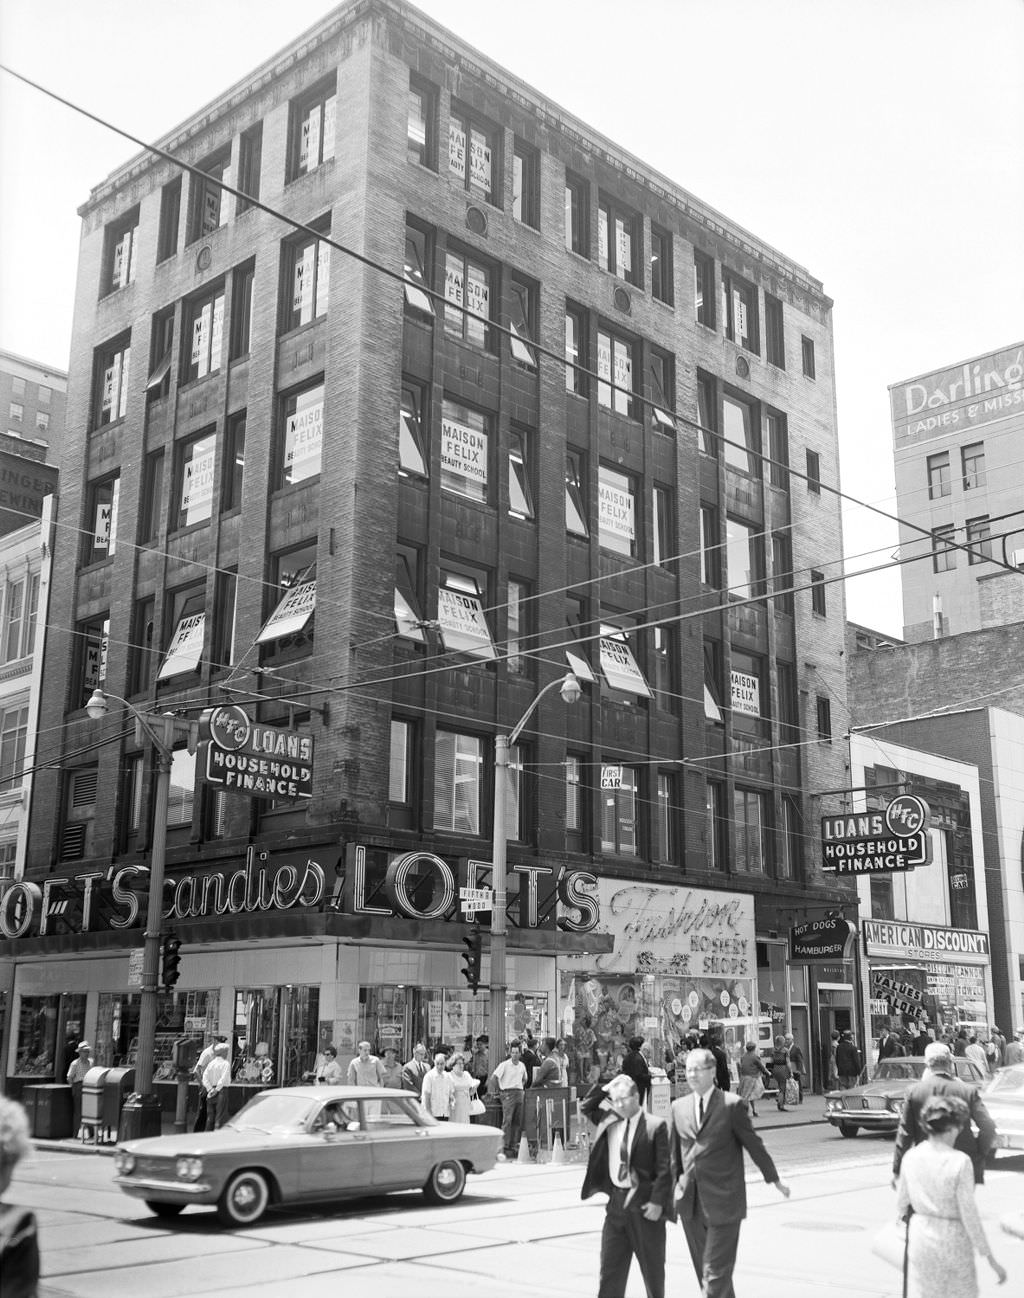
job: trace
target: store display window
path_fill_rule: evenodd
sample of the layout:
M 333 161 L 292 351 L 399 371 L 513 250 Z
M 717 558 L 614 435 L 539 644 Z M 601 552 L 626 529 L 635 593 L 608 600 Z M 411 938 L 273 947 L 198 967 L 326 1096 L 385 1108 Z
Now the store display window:
M 66 993 L 40 996 L 23 996 L 20 1001 L 17 1023 L 17 1043 L 14 1076 L 64 1081 L 71 1061 L 75 1058 L 77 1043 L 83 1038 L 86 998 L 84 994 Z
M 155 1081 L 175 1081 L 176 1075 L 173 1060 L 173 1044 L 177 1039 L 188 1038 L 204 1044 L 219 1029 L 219 991 L 191 990 L 158 994 L 154 1057 Z M 141 993 L 100 993 L 93 1053 L 97 1067 L 133 1066 L 136 1062 Z
M 314 1070 L 318 1047 L 319 987 L 304 985 L 289 985 L 236 989 L 232 1045 L 232 1079 L 235 1084 L 256 1086 L 285 1086 L 299 1084 Z

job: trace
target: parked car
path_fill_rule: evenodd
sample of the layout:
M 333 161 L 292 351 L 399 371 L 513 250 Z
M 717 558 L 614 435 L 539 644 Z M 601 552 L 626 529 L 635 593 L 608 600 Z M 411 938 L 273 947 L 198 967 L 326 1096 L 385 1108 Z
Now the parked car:
M 982 1095 L 985 1105 L 996 1126 L 997 1132 L 996 1149 L 1003 1149 L 1024 1151 L 1024 1063 L 1007 1066 L 998 1070 L 983 1090 Z
M 419 1188 L 431 1203 L 450 1204 L 462 1197 L 468 1173 L 484 1173 L 495 1166 L 501 1143 L 501 1131 L 491 1126 L 442 1123 L 430 1116 L 412 1093 L 350 1086 L 303 1086 L 258 1092 L 220 1131 L 131 1140 L 115 1150 L 116 1185 L 163 1218 L 174 1218 L 189 1204 L 215 1205 L 222 1223 L 234 1226 L 251 1225 L 271 1206 L 333 1200 Z
M 860 1084 L 847 1090 L 831 1091 L 825 1094 L 826 1120 L 839 1129 L 841 1135 L 848 1138 L 856 1136 L 860 1130 L 893 1133 L 897 1130 L 906 1094 L 925 1073 L 925 1060 L 916 1056 L 885 1059 L 872 1069 L 863 1071 Z M 953 1059 L 955 1076 L 961 1080 L 979 1086 L 986 1080 L 986 1073 L 972 1061 L 958 1057 Z

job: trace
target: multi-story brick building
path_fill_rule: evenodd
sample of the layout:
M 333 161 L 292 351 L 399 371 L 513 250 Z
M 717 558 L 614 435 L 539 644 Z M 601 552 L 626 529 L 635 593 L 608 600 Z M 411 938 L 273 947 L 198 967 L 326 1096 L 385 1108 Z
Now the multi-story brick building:
M 180 989 L 162 998 L 158 1058 L 181 1032 L 231 1031 L 238 1084 L 299 1076 L 323 1039 L 396 1045 L 534 1030 L 567 1034 L 574 1071 L 616 1052 L 638 1024 L 660 1053 L 688 1028 L 723 1019 L 730 1045 L 789 1020 L 811 1047 L 820 1027 L 853 1021 L 853 975 L 846 961 L 823 973 L 786 963 L 785 930 L 802 914 L 843 900 L 814 858 L 816 793 L 847 785 L 840 511 L 820 485 L 838 480 L 830 299 L 809 273 L 397 0 L 354 0 L 161 141 L 193 171 L 145 153 L 98 185 L 84 208 L 53 606 L 69 612 L 50 633 L 42 729 L 63 739 L 63 769 L 40 773 L 27 872 L 51 898 L 0 911 L 18 967 L 9 1075 L 24 1076 L 47 1051 L 33 1035 L 39 1014 L 82 1025 L 104 1061 L 130 1053 L 137 1012 L 126 947 L 139 944 L 138 895 L 153 837 L 149 760 L 128 726 L 90 721 L 83 706 L 96 685 L 142 709 L 191 717 L 226 703 L 314 742 L 311 797 L 242 796 L 206 782 L 185 745 L 175 754 L 167 832 L 167 919 L 184 942 Z M 574 707 L 547 691 L 512 753 L 508 824 L 511 930 L 507 1024 L 489 1023 L 487 998 L 459 985 L 463 924 L 454 887 L 488 883 L 494 740 L 571 667 L 584 689 Z M 70 898 L 58 934 L 46 906 Z
M 8 352 L 0 351 L 0 412 L 4 412 L 5 423 L 0 429 L 0 536 L 23 528 L 42 516 L 44 497 L 56 491 L 65 423 L 67 374 Z

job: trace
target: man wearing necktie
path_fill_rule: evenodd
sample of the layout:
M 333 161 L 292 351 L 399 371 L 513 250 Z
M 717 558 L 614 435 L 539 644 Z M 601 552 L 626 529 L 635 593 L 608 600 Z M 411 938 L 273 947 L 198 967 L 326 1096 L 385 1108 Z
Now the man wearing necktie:
M 600 1191 L 609 1194 L 602 1234 L 598 1298 L 623 1298 L 632 1258 L 636 1256 L 649 1298 L 665 1298 L 665 1221 L 673 1217 L 673 1172 L 667 1121 L 641 1109 L 636 1082 L 621 1073 L 604 1086 L 612 1112 L 601 1122 L 594 1136 L 581 1194 L 583 1200 Z
M 788 1199 L 791 1190 L 780 1181 L 773 1160 L 752 1125 L 746 1100 L 715 1087 L 716 1059 L 708 1049 L 694 1049 L 686 1057 L 686 1079 L 692 1091 L 672 1103 L 672 1137 L 674 1161 L 678 1171 L 676 1211 L 682 1225 L 703 1298 L 735 1298 L 732 1280 L 741 1223 L 746 1214 L 743 1152 L 745 1148 L 767 1181 Z

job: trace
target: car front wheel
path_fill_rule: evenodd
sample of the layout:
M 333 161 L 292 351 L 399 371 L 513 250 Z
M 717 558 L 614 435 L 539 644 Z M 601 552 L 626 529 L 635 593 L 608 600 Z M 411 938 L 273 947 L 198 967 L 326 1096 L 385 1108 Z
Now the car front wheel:
M 838 1124 L 840 1134 L 845 1138 L 852 1138 L 857 1136 L 859 1132 L 859 1127 L 855 1124 L 843 1121 Z
M 158 1217 L 162 1219 L 172 1219 L 177 1217 L 183 1211 L 184 1205 L 175 1203 L 145 1200 L 145 1206 Z
M 243 1226 L 254 1224 L 262 1217 L 270 1201 L 270 1190 L 266 1177 L 258 1171 L 248 1170 L 237 1173 L 228 1181 L 218 1203 L 218 1216 L 225 1225 Z
M 465 1188 L 466 1174 L 463 1165 L 458 1160 L 447 1160 L 433 1167 L 423 1192 L 429 1202 L 440 1204 L 454 1203 L 460 1198 Z

